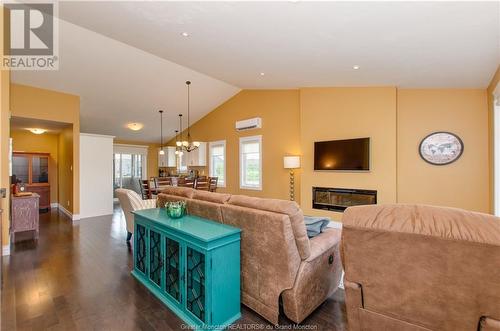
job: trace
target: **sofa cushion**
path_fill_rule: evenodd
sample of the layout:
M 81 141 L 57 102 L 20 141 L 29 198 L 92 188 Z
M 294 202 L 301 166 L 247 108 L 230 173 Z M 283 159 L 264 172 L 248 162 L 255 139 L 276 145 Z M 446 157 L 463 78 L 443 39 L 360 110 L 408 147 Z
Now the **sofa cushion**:
M 343 214 L 343 227 L 360 228 L 383 231 L 412 234 L 416 234 L 453 240 L 473 241 L 478 243 L 498 245 L 500 241 L 500 218 L 490 215 L 454 208 L 423 205 L 401 204 L 389 204 L 385 205 L 356 206 L 348 208 Z
M 156 204 L 158 208 L 164 208 L 168 202 L 172 202 L 183 201 L 187 202 L 189 199 L 186 198 L 181 196 L 176 195 L 172 195 L 164 193 L 160 193 L 157 198 L 157 204 Z
M 163 189 L 160 193 L 163 193 L 171 195 L 175 195 L 185 197 L 190 199 L 193 198 L 194 193 L 195 189 L 184 187 L 168 186 Z
M 225 203 L 229 200 L 231 196 L 230 194 L 211 192 L 200 190 L 194 190 L 193 199 L 201 200 L 220 204 Z
M 310 245 L 309 240 L 304 222 L 304 216 L 299 206 L 296 202 L 276 199 L 267 199 L 237 195 L 232 195 L 227 204 L 230 204 L 250 208 L 284 214 L 288 215 L 290 220 L 295 239 L 296 244 L 300 255 L 303 260 L 308 258 L 310 254 Z
M 221 223 L 223 222 L 222 217 L 221 206 L 216 203 L 206 201 L 193 199 L 187 199 L 187 214 L 196 216 L 215 221 Z

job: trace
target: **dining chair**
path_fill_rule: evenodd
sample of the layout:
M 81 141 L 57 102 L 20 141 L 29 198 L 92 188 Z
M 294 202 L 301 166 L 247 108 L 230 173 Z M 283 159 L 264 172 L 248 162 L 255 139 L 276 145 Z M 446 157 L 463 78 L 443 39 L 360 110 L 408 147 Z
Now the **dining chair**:
M 149 180 L 138 179 L 139 183 L 141 195 L 143 200 L 151 199 L 152 198 L 152 194 L 150 185 Z
M 200 190 L 204 190 L 208 191 L 209 189 L 209 184 L 208 177 L 206 176 L 199 176 L 195 181 L 195 189 Z
M 194 188 L 195 180 L 186 178 L 185 177 L 181 177 L 178 179 L 177 186 L 182 187 Z
M 216 192 L 218 183 L 218 177 L 209 177 L 208 181 L 209 185 L 208 191 L 209 190 L 211 192 Z
M 155 177 L 155 184 L 157 192 L 160 193 L 164 188 L 168 186 L 172 186 L 172 179 L 169 177 Z

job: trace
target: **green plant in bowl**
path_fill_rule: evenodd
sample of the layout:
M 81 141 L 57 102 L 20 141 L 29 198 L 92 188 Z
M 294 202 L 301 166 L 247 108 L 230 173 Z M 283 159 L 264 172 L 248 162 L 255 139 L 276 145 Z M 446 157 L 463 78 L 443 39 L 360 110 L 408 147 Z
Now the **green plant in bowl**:
M 166 206 L 167 214 L 170 218 L 174 218 L 174 219 L 183 217 L 185 215 L 186 207 L 186 203 L 183 201 L 178 201 L 174 202 L 168 202 Z

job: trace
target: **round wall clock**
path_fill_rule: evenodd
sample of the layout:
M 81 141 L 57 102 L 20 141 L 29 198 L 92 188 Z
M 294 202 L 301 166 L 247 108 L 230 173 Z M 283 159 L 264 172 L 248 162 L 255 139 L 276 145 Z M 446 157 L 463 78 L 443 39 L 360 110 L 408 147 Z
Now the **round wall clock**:
M 425 137 L 421 142 L 419 148 L 419 152 L 422 159 L 431 164 L 436 165 L 444 165 L 449 164 L 457 160 L 462 155 L 464 148 L 463 141 L 456 135 L 449 132 L 434 132 Z

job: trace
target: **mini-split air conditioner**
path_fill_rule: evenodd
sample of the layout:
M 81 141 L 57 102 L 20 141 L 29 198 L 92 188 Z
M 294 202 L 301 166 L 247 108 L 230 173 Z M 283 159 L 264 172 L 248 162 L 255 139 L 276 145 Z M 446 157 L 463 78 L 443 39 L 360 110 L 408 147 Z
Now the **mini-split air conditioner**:
M 259 117 L 255 117 L 257 118 L 248 119 L 236 122 L 235 127 L 237 131 L 242 131 L 254 129 L 260 129 L 262 126 L 262 119 Z

